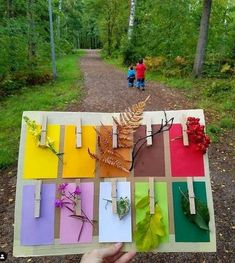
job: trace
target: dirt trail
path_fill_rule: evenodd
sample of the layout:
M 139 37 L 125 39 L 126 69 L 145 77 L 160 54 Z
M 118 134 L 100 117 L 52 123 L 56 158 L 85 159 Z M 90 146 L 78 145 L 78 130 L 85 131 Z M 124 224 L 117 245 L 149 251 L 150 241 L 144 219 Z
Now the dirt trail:
M 114 66 L 105 64 L 98 55 L 97 51 L 89 50 L 86 56 L 81 59 L 81 69 L 84 75 L 85 96 L 81 104 L 73 105 L 69 107 L 69 110 L 74 111 L 90 111 L 113 112 L 118 112 L 122 111 L 127 107 L 145 98 L 151 94 L 151 98 L 145 110 L 159 110 L 191 108 L 192 104 L 181 94 L 183 93 L 173 89 L 169 89 L 162 85 L 153 82 L 147 81 L 146 89 L 145 91 L 141 91 L 136 88 L 128 88 L 127 85 L 126 73 L 116 69 Z
M 87 51 L 87 55 L 82 58 L 80 62 L 82 71 L 84 75 L 84 96 L 82 101 L 69 106 L 67 111 L 85 111 L 118 112 L 122 111 L 127 107 L 151 95 L 151 99 L 147 106 L 146 110 L 161 110 L 186 109 L 193 108 L 193 103 L 188 100 L 182 91 L 168 88 L 160 84 L 153 82 L 147 82 L 147 87 L 145 91 L 140 91 L 135 88 L 127 88 L 126 74 L 110 65 L 105 64 L 99 57 L 96 51 Z M 151 253 L 139 253 L 133 262 L 142 263 L 153 263 L 157 262 L 178 263 L 176 262 L 204 263 L 211 262 L 232 263 L 235 257 L 234 252 L 235 209 L 234 204 L 234 175 L 235 167 L 233 132 L 224 135 L 220 142 L 212 145 L 209 150 L 210 166 L 216 222 L 217 246 L 217 253 L 158 253 L 156 256 Z M 54 263 L 61 262 L 65 263 L 70 262 L 79 262 L 80 256 L 67 256 L 30 258 L 12 258 L 12 252 L 13 230 L 16 175 L 16 168 L 12 167 L 0 173 L 0 251 L 4 251 L 8 253 L 8 262 L 33 262 Z

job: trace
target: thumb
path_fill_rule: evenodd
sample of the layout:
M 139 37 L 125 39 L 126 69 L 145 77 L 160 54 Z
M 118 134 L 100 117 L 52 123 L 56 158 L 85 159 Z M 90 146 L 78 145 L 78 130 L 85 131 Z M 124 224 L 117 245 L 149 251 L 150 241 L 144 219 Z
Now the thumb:
M 101 258 L 103 258 L 115 255 L 116 254 L 120 251 L 123 245 L 122 243 L 116 243 L 116 244 L 111 246 L 107 248 L 100 249 L 99 248 L 98 253 Z

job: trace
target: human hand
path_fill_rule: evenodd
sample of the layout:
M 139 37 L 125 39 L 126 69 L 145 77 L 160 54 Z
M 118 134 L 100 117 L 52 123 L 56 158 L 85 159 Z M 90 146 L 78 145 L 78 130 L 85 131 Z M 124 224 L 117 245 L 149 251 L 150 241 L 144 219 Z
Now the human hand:
M 133 259 L 136 253 L 137 252 L 129 252 L 125 253 L 121 252 L 123 245 L 122 243 L 116 243 L 116 244 L 109 247 L 108 248 L 96 249 L 91 252 L 84 254 L 82 258 L 80 263 L 126 263 L 130 262 L 131 259 Z

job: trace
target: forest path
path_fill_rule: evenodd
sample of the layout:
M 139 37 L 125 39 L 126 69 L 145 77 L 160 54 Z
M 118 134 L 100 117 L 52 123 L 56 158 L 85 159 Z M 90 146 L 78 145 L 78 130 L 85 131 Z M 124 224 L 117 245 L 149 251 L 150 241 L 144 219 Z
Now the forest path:
M 151 99 L 146 108 L 148 110 L 156 110 L 185 109 L 192 108 L 193 103 L 188 101 L 183 92 L 178 90 L 169 88 L 155 82 L 148 82 L 146 90 L 142 92 L 134 88 L 127 88 L 126 74 L 112 66 L 105 64 L 101 59 L 96 51 L 87 51 L 87 54 L 81 60 L 81 69 L 84 75 L 84 86 L 85 94 L 80 102 L 70 105 L 67 110 L 70 111 L 95 111 L 118 112 L 122 111 L 127 107 L 145 98 L 150 94 Z M 232 140 L 235 136 L 233 132 L 225 133 L 218 143 L 214 143 L 209 147 L 210 168 L 216 224 L 217 244 L 217 253 L 158 253 L 155 255 L 151 253 L 139 253 L 132 263 L 177 263 L 186 262 L 195 263 L 226 262 L 230 263 L 234 262 L 234 213 L 235 209 L 234 202 L 234 172 L 235 168 L 234 147 Z M 0 226 L 0 251 L 4 251 L 8 254 L 8 258 L 6 262 L 15 263 L 23 263 L 27 262 L 42 263 L 62 263 L 79 262 L 80 255 L 25 258 L 14 258 L 12 255 L 13 240 L 14 208 L 16 185 L 16 179 L 17 169 L 15 165 L 5 170 L 1 171 L 0 178 L 0 196 L 1 200 L 0 211 L 0 220 L 2 223 Z
M 127 74 L 115 68 L 114 66 L 106 64 L 102 60 L 96 50 L 87 50 L 85 56 L 81 58 L 80 63 L 82 73 L 83 71 L 84 77 L 85 95 L 81 103 L 71 105 L 68 109 L 69 111 L 106 112 L 117 112 L 124 111 L 124 109 L 144 99 L 149 95 L 151 95 L 150 100 L 146 107 L 146 110 L 168 110 L 179 109 L 192 108 L 192 103 L 185 97 L 181 91 L 174 89 L 168 88 L 165 86 L 155 82 L 147 81 L 145 91 L 138 90 L 137 88 L 128 88 L 127 83 Z

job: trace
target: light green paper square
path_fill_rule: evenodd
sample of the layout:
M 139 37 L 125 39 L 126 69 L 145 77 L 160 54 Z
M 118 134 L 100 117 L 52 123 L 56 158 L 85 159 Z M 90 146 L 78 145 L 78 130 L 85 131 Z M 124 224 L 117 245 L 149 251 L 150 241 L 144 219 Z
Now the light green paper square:
M 168 203 L 167 188 L 167 184 L 164 182 L 158 182 L 156 183 L 155 184 L 155 202 L 158 202 L 159 206 L 160 206 L 163 217 L 163 222 L 165 226 L 166 235 L 161 240 L 161 242 L 165 242 L 163 243 L 169 242 L 169 230 L 168 209 Z M 135 185 L 135 205 L 144 197 L 148 195 L 148 188 L 149 184 L 144 182 L 136 182 Z M 136 224 L 140 222 L 140 221 L 144 219 L 147 209 L 148 208 L 145 208 L 141 209 L 136 209 Z

